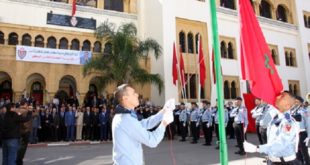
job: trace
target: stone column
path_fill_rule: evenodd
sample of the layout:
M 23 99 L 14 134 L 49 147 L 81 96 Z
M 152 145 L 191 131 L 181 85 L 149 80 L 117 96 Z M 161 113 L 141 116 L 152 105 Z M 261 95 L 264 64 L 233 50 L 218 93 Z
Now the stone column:
M 104 9 L 104 0 L 101 0 L 97 1 L 97 8 L 102 9 Z

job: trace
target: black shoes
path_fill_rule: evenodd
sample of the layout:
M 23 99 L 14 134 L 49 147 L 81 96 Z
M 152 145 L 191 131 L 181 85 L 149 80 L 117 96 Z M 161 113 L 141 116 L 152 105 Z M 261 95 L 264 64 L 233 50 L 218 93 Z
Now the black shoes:
M 236 151 L 235 154 L 244 155 L 247 153 L 243 151 Z

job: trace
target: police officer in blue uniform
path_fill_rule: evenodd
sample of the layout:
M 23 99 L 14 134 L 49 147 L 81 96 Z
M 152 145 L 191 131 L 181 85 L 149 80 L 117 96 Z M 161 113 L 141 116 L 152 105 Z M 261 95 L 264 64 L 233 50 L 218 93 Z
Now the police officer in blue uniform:
M 310 135 L 310 118 L 308 112 L 308 110 L 303 108 L 303 103 L 304 101 L 302 97 L 298 96 L 296 96 L 296 103 L 294 107 L 290 110 L 291 112 L 292 117 L 295 119 L 299 127 L 299 142 L 298 146 L 297 159 L 301 161 L 304 165 L 310 165 L 310 160 L 307 146 L 308 146 L 309 139 Z
M 188 114 L 184 103 L 181 103 L 180 106 L 179 122 L 179 125 L 182 139 L 181 137 L 180 141 L 182 142 L 186 141 L 186 139 L 188 128 Z
M 197 104 L 194 102 L 192 102 L 191 105 L 192 106 L 191 109 L 192 109 L 190 113 L 190 126 L 193 139 L 191 143 L 194 144 L 196 144 L 198 142 L 199 136 L 199 127 L 200 115 L 200 111 Z
M 289 91 L 283 91 L 276 99 L 276 105 L 280 113 L 275 116 L 272 120 L 268 128 L 267 134 L 268 140 L 267 144 L 256 146 L 252 144 L 245 141 L 244 146 L 246 152 L 254 153 L 255 152 L 264 153 L 268 155 L 268 160 L 267 165 L 300 165 L 300 161 L 296 157 L 296 153 L 298 142 L 298 126 L 294 119 L 290 114 L 289 111 L 295 103 L 295 97 Z
M 219 118 L 218 108 L 216 105 L 213 109 L 214 123 L 214 131 L 216 135 L 217 139 L 217 147 L 214 149 L 219 149 L 219 144 L 220 146 L 219 141 L 220 143 L 219 138 L 219 122 L 218 118 Z M 224 118 L 225 126 L 226 128 L 229 119 L 228 112 L 228 111 L 225 107 L 224 109 Z
M 263 106 L 260 98 L 256 98 L 255 101 L 255 103 L 256 107 L 252 110 L 251 111 L 252 118 L 255 119 L 256 131 L 260 144 L 263 144 L 262 136 L 261 135 L 259 129 L 260 131 L 260 121 L 262 117 Z
M 204 132 L 205 143 L 203 145 L 209 146 L 211 145 L 212 137 L 212 114 L 210 104 L 211 103 L 207 101 L 203 101 L 202 104 L 202 110 L 203 110 L 201 119 L 203 132 Z
M 241 97 L 237 97 L 236 100 L 236 108 L 230 113 L 231 117 L 234 117 L 234 126 L 235 134 L 237 142 L 238 148 L 239 146 L 239 151 L 236 151 L 235 154 L 245 155 L 243 144 L 245 136 L 245 134 L 248 124 L 247 110 L 242 104 L 242 99 Z

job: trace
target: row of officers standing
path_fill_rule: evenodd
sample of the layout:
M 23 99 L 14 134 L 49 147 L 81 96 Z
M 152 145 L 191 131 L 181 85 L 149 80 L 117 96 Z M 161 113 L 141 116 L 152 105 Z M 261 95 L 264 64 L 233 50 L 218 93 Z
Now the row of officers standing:
M 208 101 L 202 101 L 202 107 L 200 110 L 197 104 L 193 102 L 190 109 L 186 109 L 184 102 L 180 104 L 179 108 L 176 109 L 174 113 L 175 117 L 175 122 L 178 132 L 181 136 L 180 142 L 186 141 L 186 138 L 190 133 L 192 137 L 192 144 L 196 144 L 199 139 L 200 135 L 200 129 L 202 129 L 204 134 L 205 143 L 202 145 L 210 146 L 212 142 L 213 131 L 215 132 L 217 139 L 217 145 L 216 149 L 219 149 L 219 127 L 218 110 L 217 106 L 212 107 Z M 245 132 L 247 128 L 248 124 L 248 120 L 247 109 L 242 104 L 242 97 L 236 98 L 235 106 L 234 108 L 231 101 L 225 108 L 224 119 L 225 117 L 225 125 L 228 135 L 230 139 L 236 138 L 239 150 L 235 152 L 236 154 L 245 155 L 245 152 L 243 147 L 243 143 L 245 136 Z

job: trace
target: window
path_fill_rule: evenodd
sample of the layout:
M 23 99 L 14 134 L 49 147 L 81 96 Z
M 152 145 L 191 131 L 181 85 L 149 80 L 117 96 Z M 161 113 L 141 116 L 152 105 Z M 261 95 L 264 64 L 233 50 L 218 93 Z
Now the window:
M 42 86 L 40 82 L 34 82 L 32 85 L 32 91 L 34 92 L 41 91 L 42 90 Z
M 35 47 L 44 47 L 44 38 L 40 35 L 39 35 L 35 37 Z
M 105 45 L 104 50 L 104 55 L 111 55 L 112 53 L 112 44 L 109 42 L 108 41 Z
M 20 44 L 27 46 L 31 46 L 31 36 L 27 33 L 28 34 L 24 34 L 22 37 L 22 43 Z
M 300 95 L 300 88 L 299 81 L 297 80 L 288 80 L 289 90 L 289 91 L 295 95 L 301 96 Z
M 47 48 L 56 48 L 57 47 L 56 44 L 56 38 L 52 36 L 48 38 L 47 41 Z
M 234 59 L 234 56 L 233 45 L 230 41 L 228 44 L 228 58 L 230 59 Z
M 278 47 L 275 45 L 268 45 L 270 50 L 271 56 L 273 60 L 275 65 L 279 65 L 279 60 L 278 51 Z
M 89 40 L 85 40 L 83 43 L 82 50 L 85 51 L 90 51 L 91 50 L 90 45 L 91 47 L 91 44 Z
M 93 52 L 99 52 L 97 53 L 101 52 L 102 48 L 102 46 L 100 42 L 98 41 L 97 40 L 94 44 Z
M 229 99 L 230 97 L 230 92 L 229 81 L 225 80 L 227 81 L 224 81 L 224 97 L 225 99 Z
M 221 44 L 221 49 L 220 47 L 221 51 L 221 57 L 223 58 L 227 58 L 227 50 L 225 41 L 222 41 Z
M 262 0 L 260 5 L 259 8 L 260 12 L 260 16 L 268 18 L 272 18 L 271 11 L 271 7 L 269 3 L 265 0 Z
M 297 66 L 296 56 L 295 49 L 289 48 L 285 48 L 285 54 L 286 66 L 298 67 Z
M 235 0 L 220 0 L 220 6 L 231 9 L 235 9 Z
M 18 43 L 18 35 L 15 33 L 13 32 L 9 34 L 8 45 L 17 45 Z
M 308 28 L 310 28 L 310 16 L 308 16 Z
M 123 0 L 104 0 L 104 9 L 111 10 L 120 11 L 118 12 L 123 12 L 124 10 L 123 4 Z
M 224 98 L 227 99 L 234 99 L 239 96 L 240 92 L 238 91 L 240 91 L 239 84 L 239 77 L 235 76 L 223 76 L 224 86 Z
M 201 34 L 197 33 L 195 36 L 195 42 L 196 54 L 198 54 L 198 51 L 199 47 L 198 49 L 199 44 L 198 46 L 199 36 Z
M 78 5 L 84 6 L 97 7 L 97 0 L 77 0 L 76 3 Z
M 179 33 L 179 44 L 183 53 L 185 53 L 185 34 L 183 31 Z
M 188 39 L 188 53 L 194 53 L 194 49 L 193 51 L 194 48 L 193 35 L 192 33 L 188 33 L 187 37 Z
M 4 38 L 4 34 L 1 30 L 0 33 L 0 44 L 4 44 L 5 42 Z
M 308 27 L 308 22 L 307 17 L 308 16 L 304 15 L 304 23 L 305 27 Z
M 59 44 L 59 49 L 68 49 L 68 40 L 65 38 L 61 38 Z
M 197 83 L 196 78 L 197 80 L 197 74 L 185 74 L 185 75 L 186 83 L 187 81 L 185 88 L 187 89 L 185 89 L 187 97 L 186 95 L 186 97 L 190 99 L 196 99 L 197 97 Z
M 71 50 L 80 50 L 80 44 L 79 40 L 75 39 L 74 38 L 71 42 Z
M 284 22 L 288 22 L 287 15 L 287 10 L 282 6 L 284 5 L 279 5 L 277 8 L 277 12 L 276 10 L 277 16 L 277 20 Z

